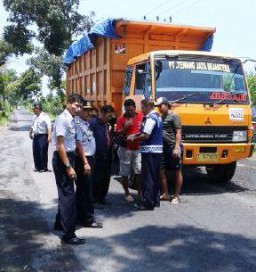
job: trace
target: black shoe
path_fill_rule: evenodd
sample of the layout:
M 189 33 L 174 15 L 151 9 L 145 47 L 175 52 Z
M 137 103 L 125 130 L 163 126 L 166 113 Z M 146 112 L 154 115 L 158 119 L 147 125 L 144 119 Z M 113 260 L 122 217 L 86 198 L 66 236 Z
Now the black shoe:
M 113 204 L 109 202 L 105 199 L 101 200 L 95 202 L 102 205 L 106 205 L 110 206 Z
M 135 210 L 140 211 L 149 211 L 150 209 L 150 211 L 154 210 L 154 207 L 145 207 L 144 205 L 140 205 L 136 204 L 134 206 Z
M 39 171 L 40 173 L 45 172 L 52 172 L 52 170 L 47 169 L 43 169 Z
M 66 244 L 75 245 L 80 245 L 85 243 L 85 239 L 83 239 L 76 237 L 72 237 L 74 238 L 61 238 L 61 241 Z
M 103 205 L 98 203 L 94 203 L 93 206 L 94 204 L 94 209 L 101 210 L 105 209 L 104 208 L 104 206 Z
M 103 224 L 99 222 L 94 222 L 90 223 L 84 223 L 78 224 L 81 226 L 87 228 L 103 228 Z
M 36 168 L 32 170 L 34 171 L 32 172 L 38 172 L 40 171 Z
M 156 203 L 155 206 L 155 207 L 160 208 L 160 203 Z

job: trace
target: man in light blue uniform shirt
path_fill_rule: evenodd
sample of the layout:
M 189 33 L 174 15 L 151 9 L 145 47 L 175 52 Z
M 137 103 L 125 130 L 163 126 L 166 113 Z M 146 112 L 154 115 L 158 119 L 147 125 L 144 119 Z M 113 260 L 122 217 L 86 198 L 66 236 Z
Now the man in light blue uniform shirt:
M 77 215 L 76 208 L 76 196 L 74 188 L 74 183 L 77 178 L 75 170 L 75 150 L 83 163 L 83 169 L 86 174 L 90 174 L 90 166 L 84 154 L 82 145 L 80 141 L 81 137 L 78 132 L 74 120 L 74 116 L 79 114 L 84 99 L 79 95 L 73 94 L 67 98 L 67 102 L 65 110 L 56 118 L 53 131 L 53 140 L 54 152 L 52 161 L 58 192 L 58 212 L 54 226 L 55 230 L 64 230 L 61 239 L 64 243 L 76 245 L 84 243 L 84 239 L 81 239 L 75 236 Z
M 76 156 L 76 160 L 75 169 L 77 175 L 76 186 L 77 216 L 78 214 L 78 225 L 83 227 L 96 228 L 101 228 L 103 227 L 102 223 L 96 222 L 94 214 L 93 195 L 93 182 L 91 174 L 85 174 L 83 168 L 83 163 L 80 157 Z M 81 141 L 86 158 L 92 170 L 95 163 L 94 158 L 95 153 L 96 149 L 96 145 L 95 138 L 93 132 L 90 127 L 89 121 L 92 117 L 92 108 L 89 101 L 85 101 L 81 112 L 79 117 L 75 117 L 77 126 L 81 133 Z
M 45 172 L 49 171 L 48 168 L 48 151 L 49 143 L 51 140 L 52 129 L 50 117 L 45 113 L 42 111 L 42 107 L 40 103 L 36 102 L 35 102 L 33 106 L 34 115 L 32 119 L 32 125 L 30 131 L 29 136 L 33 141 L 33 155 L 35 168 L 34 169 L 35 172 Z

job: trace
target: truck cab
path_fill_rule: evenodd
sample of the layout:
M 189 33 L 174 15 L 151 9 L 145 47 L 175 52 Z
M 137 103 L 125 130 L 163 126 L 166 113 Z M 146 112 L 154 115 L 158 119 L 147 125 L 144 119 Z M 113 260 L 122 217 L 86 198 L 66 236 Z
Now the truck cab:
M 180 51 L 166 50 L 143 54 L 130 60 L 126 71 L 124 89 L 124 94 L 135 100 L 139 109 L 141 99 L 146 98 L 156 99 L 163 96 L 169 99 L 173 111 L 180 115 L 182 122 L 182 139 L 184 147 L 183 165 L 205 166 L 210 179 L 216 182 L 229 181 L 234 175 L 237 161 L 251 156 L 253 151 L 251 123 L 251 116 L 250 99 L 246 80 L 241 60 L 234 57 L 195 51 Z

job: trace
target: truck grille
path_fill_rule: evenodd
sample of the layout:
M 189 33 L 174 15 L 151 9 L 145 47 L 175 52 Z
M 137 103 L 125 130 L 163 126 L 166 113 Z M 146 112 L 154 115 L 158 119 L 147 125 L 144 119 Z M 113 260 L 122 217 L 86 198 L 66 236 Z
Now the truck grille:
M 216 126 L 212 127 L 194 126 L 183 126 L 182 129 L 182 139 L 184 143 L 187 142 L 191 142 L 191 143 L 195 142 L 206 143 L 231 143 L 232 141 L 233 135 L 233 131 L 240 131 L 247 130 L 247 127 L 233 127 Z

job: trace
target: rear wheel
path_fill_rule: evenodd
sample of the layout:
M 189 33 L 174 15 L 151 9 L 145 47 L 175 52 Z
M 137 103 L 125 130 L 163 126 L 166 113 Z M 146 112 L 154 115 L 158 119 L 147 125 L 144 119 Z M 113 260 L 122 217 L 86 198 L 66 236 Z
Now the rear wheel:
M 212 183 L 222 183 L 230 181 L 233 177 L 235 173 L 236 167 L 236 162 L 234 162 L 229 164 L 217 165 L 207 166 L 206 169 L 208 177 Z

